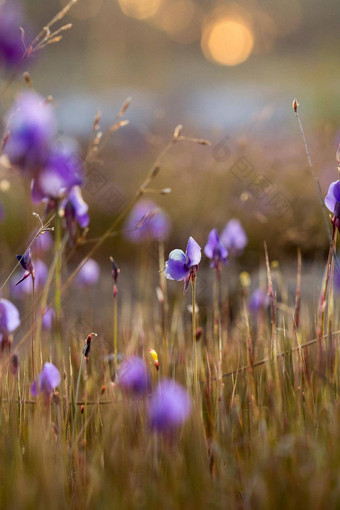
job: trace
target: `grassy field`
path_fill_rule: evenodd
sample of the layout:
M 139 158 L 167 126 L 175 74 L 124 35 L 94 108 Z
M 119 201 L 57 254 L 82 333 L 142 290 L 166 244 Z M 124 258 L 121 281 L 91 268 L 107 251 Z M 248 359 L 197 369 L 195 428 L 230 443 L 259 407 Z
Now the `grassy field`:
M 26 75 L 27 87 L 4 119 L 0 161 L 0 509 L 262 509 L 336 509 L 340 507 L 339 306 L 339 263 L 336 254 L 337 231 L 340 223 L 338 194 L 334 190 L 333 205 L 323 212 L 324 197 L 310 163 L 305 163 L 298 122 L 296 128 L 301 160 L 294 161 L 295 153 L 288 148 L 279 152 L 280 139 L 267 150 L 239 135 L 223 146 L 218 130 L 212 143 L 177 126 L 167 142 L 159 139 L 150 146 L 160 150 L 153 163 L 150 155 L 142 154 L 137 171 L 127 173 L 131 161 L 127 153 L 123 176 L 125 194 L 117 207 L 105 212 L 104 199 L 91 188 L 101 177 L 110 191 L 109 203 L 120 198 L 118 182 L 113 191 L 104 171 L 91 180 L 91 172 L 111 157 L 110 141 L 126 127 L 130 101 L 126 101 L 108 130 L 102 129 L 100 115 L 96 115 L 84 158 L 76 147 L 56 135 L 53 100 L 35 95 L 30 77 Z M 51 25 L 34 42 L 23 59 L 50 44 L 60 42 Z M 223 227 L 234 215 L 243 223 L 231 241 Z M 226 206 L 225 184 L 232 203 Z M 263 165 L 273 156 L 272 164 L 263 172 Z M 90 226 L 87 207 L 79 190 L 89 202 Z M 126 153 L 113 152 L 120 162 Z M 219 237 L 211 232 L 216 227 L 222 228 Z M 160 209 L 167 199 L 167 215 Z M 268 182 L 261 189 L 264 173 Z M 1 94 L 11 88 L 11 79 Z M 175 222 L 170 235 L 170 218 Z M 318 149 L 317 162 L 324 154 Z

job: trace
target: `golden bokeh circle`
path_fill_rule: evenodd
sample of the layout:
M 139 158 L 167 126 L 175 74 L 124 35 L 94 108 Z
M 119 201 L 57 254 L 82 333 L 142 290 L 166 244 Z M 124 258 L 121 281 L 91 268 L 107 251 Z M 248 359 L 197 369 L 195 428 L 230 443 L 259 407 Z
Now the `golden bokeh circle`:
M 214 20 L 207 24 L 203 32 L 201 43 L 202 50 L 206 58 L 221 65 L 232 66 L 237 65 L 247 60 L 253 50 L 254 44 L 254 37 L 251 28 L 240 18 L 234 18 L 225 16 Z

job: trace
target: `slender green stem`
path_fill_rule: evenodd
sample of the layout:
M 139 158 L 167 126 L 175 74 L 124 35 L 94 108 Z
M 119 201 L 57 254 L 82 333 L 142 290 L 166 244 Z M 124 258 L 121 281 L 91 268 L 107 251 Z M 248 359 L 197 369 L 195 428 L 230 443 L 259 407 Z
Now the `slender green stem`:
M 192 290 L 192 332 L 193 346 L 194 368 L 194 386 L 196 393 L 198 389 L 198 366 L 197 357 L 196 334 L 196 314 L 195 299 L 196 283 L 196 279 L 195 275 L 191 278 Z
M 57 212 L 56 218 L 55 233 L 55 250 L 57 258 L 56 260 L 55 277 L 55 302 L 56 322 L 58 330 L 60 329 L 61 311 L 61 276 L 62 256 L 61 252 L 62 232 L 62 219 Z
M 35 278 L 33 274 L 31 275 L 32 281 L 32 331 L 31 344 L 32 366 L 32 379 L 35 379 L 35 354 L 34 345 L 35 341 L 36 325 L 35 304 Z
M 219 355 L 220 363 L 222 360 L 222 339 L 221 316 L 221 271 L 219 267 L 215 268 L 214 292 L 214 336 L 218 341 Z
M 80 365 L 77 382 L 75 398 L 74 414 L 73 421 L 73 426 L 72 439 L 74 440 L 76 428 L 77 414 L 77 405 L 79 393 L 80 383 L 83 366 L 84 360 L 84 353 L 82 353 L 82 355 Z
M 326 302 L 328 290 L 328 286 L 331 273 L 332 264 L 332 260 L 334 260 L 336 252 L 337 229 L 334 225 L 333 229 L 332 240 L 330 247 L 328 259 L 327 264 L 326 274 L 324 286 L 324 290 L 320 301 L 321 315 L 321 337 L 323 343 L 324 334 L 325 318 L 326 306 Z
M 114 358 L 113 362 L 114 366 L 114 376 L 116 380 L 117 378 L 117 363 L 118 347 L 118 343 L 117 339 L 118 335 L 117 330 L 117 287 L 115 283 L 114 287 L 113 298 L 113 340 Z
M 165 261 L 164 250 L 164 245 L 163 241 L 159 241 L 159 267 L 160 283 L 160 287 L 162 294 L 162 300 L 161 304 L 162 310 L 162 325 L 163 347 L 163 357 L 167 358 L 168 345 L 167 338 L 167 289 L 166 278 L 164 272 Z

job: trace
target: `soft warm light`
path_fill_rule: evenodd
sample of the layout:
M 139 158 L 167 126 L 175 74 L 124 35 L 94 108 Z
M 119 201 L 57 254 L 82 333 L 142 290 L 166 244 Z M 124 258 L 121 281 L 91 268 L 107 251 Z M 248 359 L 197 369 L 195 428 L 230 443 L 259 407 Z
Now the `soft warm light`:
M 119 0 L 119 3 L 122 10 L 126 15 L 139 19 L 146 19 L 151 17 L 155 15 L 161 3 L 161 0 Z
M 218 63 L 218 64 L 231 66 L 239 64 L 245 61 L 251 54 L 254 44 L 254 38 L 251 30 L 246 23 L 239 19 L 234 19 L 227 17 L 221 17 L 207 25 L 203 33 L 201 44 L 204 54 L 208 59 Z
M 161 7 L 154 20 L 155 24 L 162 30 L 172 39 L 177 42 L 184 43 L 190 43 L 196 40 L 200 37 L 201 19 L 201 11 L 192 0 L 171 0 L 171 2 L 163 2 Z

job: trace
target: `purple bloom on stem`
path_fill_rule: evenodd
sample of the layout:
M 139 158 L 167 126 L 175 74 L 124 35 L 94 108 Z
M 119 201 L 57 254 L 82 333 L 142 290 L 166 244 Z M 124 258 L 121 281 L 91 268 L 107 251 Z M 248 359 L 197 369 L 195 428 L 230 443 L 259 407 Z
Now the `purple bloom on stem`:
M 24 295 L 32 293 L 33 287 L 32 278 L 27 278 L 31 273 L 27 272 L 24 276 L 20 281 L 16 283 L 17 277 L 16 273 L 11 281 L 11 292 L 13 296 L 19 299 L 24 297 Z M 36 259 L 32 265 L 34 265 L 35 290 L 43 288 L 47 280 L 48 274 L 48 269 L 46 265 L 42 260 Z M 20 285 L 17 284 L 20 283 Z
M 266 309 L 269 305 L 269 297 L 267 293 L 263 290 L 259 288 L 252 293 L 252 294 L 249 300 L 249 308 L 251 312 L 256 313 L 260 310 L 262 309 Z
M 222 243 L 220 239 L 216 229 L 210 231 L 208 238 L 208 241 L 204 249 L 205 254 L 211 261 L 210 267 L 220 268 L 222 262 L 225 263 L 227 262 L 228 251 Z
M 187 244 L 186 253 L 179 249 L 176 249 L 170 252 L 168 260 L 165 265 L 164 273 L 167 279 L 179 281 L 184 280 L 185 284 L 184 288 L 184 292 L 186 292 L 190 278 L 193 278 L 198 270 L 198 266 L 201 259 L 201 248 L 195 240 L 191 237 L 190 237 Z
M 21 283 L 25 280 L 30 276 L 31 276 L 33 281 L 35 278 L 35 273 L 32 261 L 31 254 L 31 249 L 28 249 L 25 253 L 24 255 L 17 255 L 17 259 L 20 263 L 21 267 L 25 270 L 25 274 L 24 275 L 15 285 L 17 285 Z
M 35 255 L 40 255 L 50 250 L 50 249 L 53 245 L 53 237 L 51 233 L 47 231 L 38 236 L 34 242 L 33 249 Z
M 84 179 L 83 174 L 84 172 L 82 163 L 77 153 L 77 148 L 75 144 L 72 140 L 66 140 L 52 148 L 42 168 L 36 174 L 32 182 L 32 199 L 36 204 L 46 199 L 57 199 L 62 197 L 69 193 L 74 186 L 82 185 Z
M 19 313 L 16 307 L 9 300 L 5 299 L 0 299 L 0 343 L 4 342 L 9 342 L 9 336 L 20 324 L 20 320 Z
M 328 209 L 334 214 L 333 221 L 332 219 L 333 223 L 338 229 L 340 225 L 340 181 L 334 181 L 329 187 L 328 193 L 325 198 L 325 204 Z
M 52 363 L 46 362 L 41 373 L 38 376 L 31 386 L 31 392 L 34 397 L 36 397 L 41 393 L 48 397 L 52 392 L 60 383 L 61 379 L 59 371 Z
M 125 392 L 140 396 L 146 394 L 150 389 L 151 385 L 149 373 L 146 365 L 143 359 L 133 356 L 124 360 L 119 370 L 118 377 L 119 385 Z
M 25 49 L 23 43 L 20 28 L 22 25 L 23 19 L 21 6 L 14 0 L 8 0 L 0 5 L 0 68 L 4 67 L 9 68 L 15 68 L 18 64 L 25 53 Z
M 86 263 L 82 267 L 75 278 L 75 284 L 79 287 L 84 288 L 82 287 L 87 287 L 95 285 L 98 282 L 100 274 L 100 267 L 98 263 L 93 259 L 88 259 Z
M 163 210 L 150 200 L 140 200 L 132 210 L 125 224 L 125 236 L 132 242 L 138 243 L 147 240 L 163 240 L 168 236 L 170 229 L 170 220 Z
M 7 115 L 7 119 L 9 126 L 9 134 L 5 145 L 4 152 L 8 157 L 12 165 L 18 166 L 22 170 L 26 171 L 31 170 L 35 171 L 45 162 L 51 141 L 56 132 L 56 124 L 52 107 L 48 104 L 46 104 L 44 98 L 33 92 L 26 92 L 20 96 L 16 103 Z
M 237 219 L 231 219 L 227 224 L 222 233 L 220 237 L 221 241 L 226 248 L 230 254 L 234 254 L 235 255 L 240 254 L 247 244 L 248 240 L 245 232 L 239 220 Z
M 60 208 L 61 212 L 65 218 L 67 226 L 71 234 L 74 234 L 76 223 L 82 228 L 88 227 L 90 219 L 88 213 L 88 206 L 82 197 L 81 190 L 79 186 L 74 186 L 71 190 L 69 196 L 65 199 L 63 201 Z
M 171 432 L 180 426 L 185 423 L 191 412 L 192 406 L 191 398 L 184 387 L 172 380 L 166 379 L 159 383 L 151 399 L 149 410 L 149 416 L 151 428 L 158 432 Z
M 32 272 L 33 268 L 31 256 L 31 249 L 29 248 L 25 253 L 24 255 L 17 255 L 17 259 L 20 263 L 21 266 L 25 271 Z
M 47 330 L 51 330 L 55 316 L 55 312 L 53 308 L 48 308 L 44 313 L 42 319 L 42 325 L 43 329 Z

